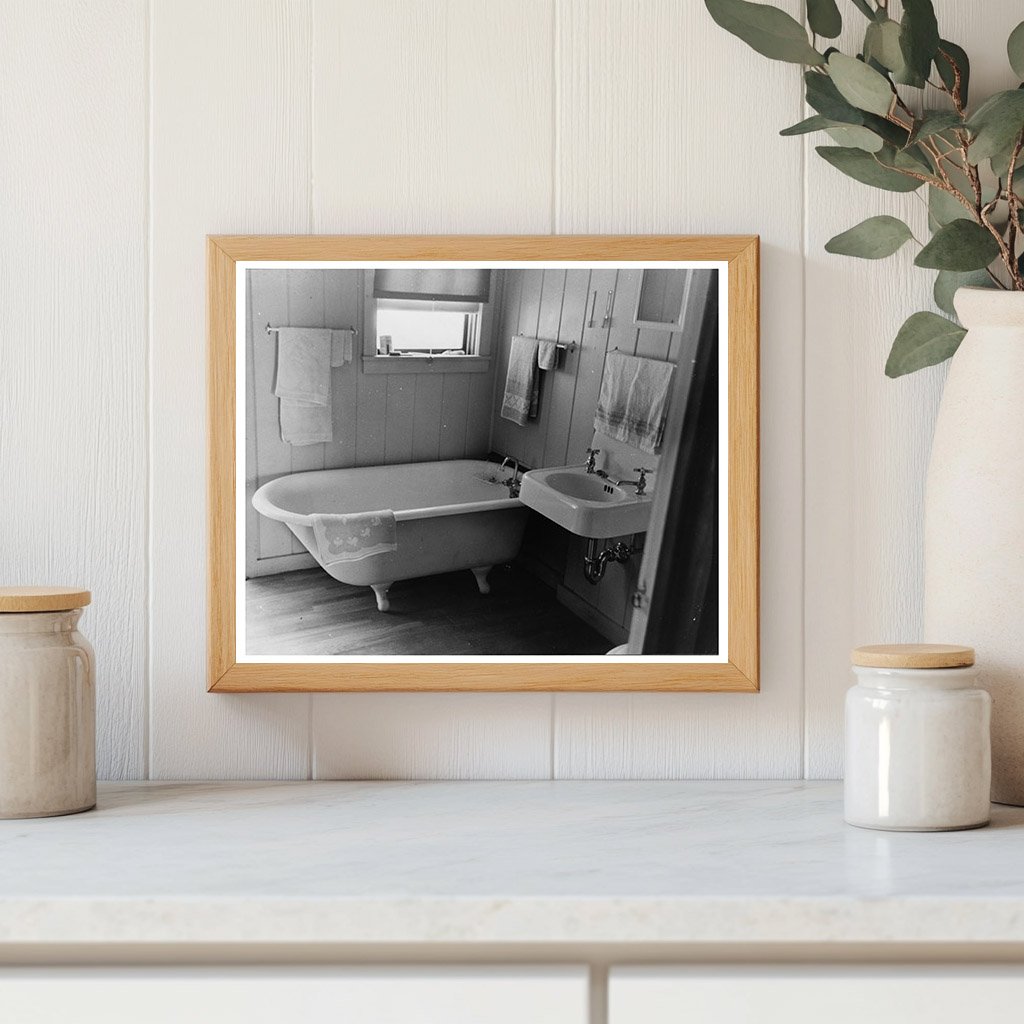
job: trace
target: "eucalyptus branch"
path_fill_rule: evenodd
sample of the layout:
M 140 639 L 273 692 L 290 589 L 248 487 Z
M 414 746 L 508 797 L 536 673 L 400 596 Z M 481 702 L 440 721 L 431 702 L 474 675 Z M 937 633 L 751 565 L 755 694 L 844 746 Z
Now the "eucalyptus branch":
M 913 314 L 900 328 L 886 367 L 887 375 L 898 376 L 943 361 L 954 351 L 963 334 L 950 305 L 953 291 L 963 277 L 997 288 L 1024 291 L 1024 253 L 1018 266 L 1018 250 L 1024 250 L 1024 187 L 1016 190 L 1013 180 L 1019 165 L 1024 170 L 1024 103 L 1011 92 L 998 93 L 982 111 L 967 111 L 971 61 L 956 43 L 942 41 L 932 1 L 851 0 L 868 21 L 860 44 L 844 53 L 836 41 L 846 37 L 843 16 L 835 0 L 807 0 L 805 26 L 770 0 L 703 0 L 714 21 L 764 56 L 806 68 L 807 98 L 816 114 L 782 133 L 789 136 L 827 129 L 837 144 L 817 147 L 822 158 L 849 178 L 882 191 L 915 194 L 927 209 L 928 238 L 914 262 L 922 268 L 940 272 L 934 296 L 945 317 L 927 309 Z M 907 222 L 896 217 L 880 215 L 868 218 L 830 239 L 825 249 L 838 255 L 873 260 L 893 255 L 916 237 Z M 1012 32 L 1005 51 L 1018 80 L 1024 79 L 1024 22 Z M 992 193 L 987 168 L 993 154 L 1005 152 L 1007 139 L 1013 144 L 1007 176 Z M 907 88 L 928 89 L 950 97 L 940 113 L 914 112 L 922 103 Z M 930 194 L 921 196 L 921 184 L 929 186 Z
M 948 52 L 940 47 L 937 52 L 950 66 L 953 73 L 954 82 L 952 90 L 948 89 L 943 85 L 943 91 L 950 95 L 955 109 L 963 117 L 965 113 L 965 107 L 962 97 L 962 73 L 958 65 Z
M 1014 179 L 1016 168 L 1024 143 L 1024 133 L 1018 139 L 1011 154 L 1007 176 L 1007 200 L 1009 211 L 1008 240 L 1007 244 L 1010 256 L 1010 272 L 1015 284 L 1018 289 L 1024 288 L 1024 282 L 1017 261 L 1016 255 L 1018 235 L 1021 226 L 1019 216 L 1019 202 L 1014 185 Z
M 1017 269 L 1015 257 L 1011 253 L 1006 241 L 1003 237 L 1002 233 L 989 219 L 989 214 L 983 210 L 981 214 L 981 222 L 984 227 L 989 230 L 999 246 L 1000 256 L 1007 269 L 1015 290 L 1024 290 L 1024 280 Z
M 976 210 L 980 218 L 981 211 L 983 203 L 983 191 L 977 164 L 971 163 L 968 151 L 968 147 L 969 143 L 965 143 L 962 147 L 961 151 L 964 159 L 964 169 L 970 182 L 975 195 L 975 201 Z
M 932 158 L 938 174 L 947 185 L 953 187 L 946 171 L 942 164 L 944 156 L 935 146 L 931 140 L 921 140 L 921 146 Z

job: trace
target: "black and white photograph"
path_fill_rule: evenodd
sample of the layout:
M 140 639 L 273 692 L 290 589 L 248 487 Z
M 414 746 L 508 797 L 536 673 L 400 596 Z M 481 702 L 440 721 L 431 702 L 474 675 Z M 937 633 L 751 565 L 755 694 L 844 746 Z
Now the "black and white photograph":
M 289 658 L 688 656 L 713 659 L 723 650 L 719 609 L 723 601 L 720 512 L 721 367 L 719 271 L 714 265 L 321 265 L 246 267 L 238 311 L 240 348 L 244 344 L 245 434 L 244 587 L 244 655 Z

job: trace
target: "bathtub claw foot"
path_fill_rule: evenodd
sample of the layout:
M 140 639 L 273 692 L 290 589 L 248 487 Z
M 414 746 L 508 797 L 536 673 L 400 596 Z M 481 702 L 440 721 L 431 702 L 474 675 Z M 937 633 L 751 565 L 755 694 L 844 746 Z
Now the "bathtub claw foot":
M 381 584 L 374 584 L 370 586 L 375 594 L 378 610 L 382 612 L 388 611 L 390 607 L 390 602 L 388 597 L 388 593 L 391 583 L 385 583 Z
M 471 570 L 475 578 L 480 593 L 484 595 L 489 594 L 491 590 L 487 577 L 493 566 L 486 566 L 482 567 L 476 567 Z

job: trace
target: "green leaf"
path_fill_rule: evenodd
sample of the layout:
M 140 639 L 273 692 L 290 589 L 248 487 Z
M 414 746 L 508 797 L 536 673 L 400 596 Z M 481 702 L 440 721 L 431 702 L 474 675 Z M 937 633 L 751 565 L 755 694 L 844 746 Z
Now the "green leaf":
M 919 188 L 923 182 L 883 165 L 875 156 L 862 150 L 839 147 L 816 147 L 817 154 L 845 174 L 869 186 L 893 192 L 911 192 Z
M 913 314 L 902 326 L 891 349 L 885 368 L 886 376 L 896 378 L 929 366 L 936 365 L 950 358 L 956 351 L 967 332 L 946 318 L 934 313 L 924 311 Z
M 970 68 L 970 61 L 965 51 L 957 44 L 944 40 L 940 40 L 939 51 L 934 58 L 935 66 L 946 88 L 952 93 L 955 86 L 955 79 L 954 66 L 959 70 L 961 79 L 960 88 L 961 103 L 965 108 L 969 102 Z
M 901 149 L 906 147 L 908 143 L 908 134 L 907 130 L 892 122 L 872 114 L 866 113 L 863 118 L 863 125 L 869 128 L 896 149 Z
M 1000 256 L 999 245 L 992 233 L 976 222 L 964 219 L 957 219 L 939 229 L 928 244 L 921 250 L 915 260 L 915 265 L 926 268 L 964 272 L 983 269 Z
M 1010 34 L 1007 49 L 1010 64 L 1017 77 L 1024 80 L 1024 21 Z
M 828 135 L 840 146 L 847 148 L 855 148 L 871 153 L 880 152 L 884 147 L 884 141 L 866 127 L 849 125 L 840 125 L 827 129 Z
M 810 45 L 805 28 L 788 14 L 772 6 L 747 2 L 743 0 L 705 0 L 705 6 L 717 24 L 746 43 L 757 52 L 771 59 L 800 64 L 819 65 L 824 63 L 824 57 Z
M 874 21 L 867 27 L 864 43 L 864 55 L 866 60 L 873 60 L 892 72 L 899 72 L 906 66 L 899 40 L 900 26 L 898 22 L 888 20 L 880 23 Z
M 900 44 L 904 56 L 906 67 L 915 76 L 922 80 L 926 79 L 940 43 L 939 31 L 932 0 L 904 0 L 904 14 L 901 25 Z
M 883 148 L 884 142 L 875 132 L 863 126 L 840 123 L 819 115 L 815 115 L 779 132 L 781 136 L 789 137 L 803 135 L 818 131 L 826 131 L 835 142 L 842 146 L 859 148 L 871 152 L 877 152 Z
M 875 15 L 875 11 L 871 7 L 866 0 L 852 0 L 855 6 L 869 19 L 874 19 Z
M 823 116 L 835 121 L 850 124 L 865 124 L 865 114 L 848 103 L 842 96 L 829 76 L 818 72 L 810 71 L 805 73 L 806 93 L 807 104 Z
M 786 137 L 803 135 L 818 131 L 824 130 L 837 124 L 830 119 L 820 115 L 814 115 L 794 125 L 780 131 L 780 135 Z
M 1006 148 L 993 155 L 990 160 L 991 169 L 997 178 L 1006 180 L 1009 176 L 1010 163 L 1013 157 L 1020 135 L 1011 139 Z M 1019 181 L 1021 177 L 1021 167 L 1024 163 L 1024 154 L 1019 154 L 1016 161 L 1014 171 L 1014 180 Z
M 950 194 L 944 190 L 929 186 L 928 191 L 929 221 L 932 226 L 944 226 L 956 220 L 963 219 L 969 219 L 970 215 L 964 206 Z
M 959 114 L 954 111 L 925 111 L 923 119 L 916 121 L 908 140 L 908 145 L 912 144 L 922 138 L 927 138 L 938 135 L 955 127 L 962 126 L 963 122 Z
M 828 38 L 836 38 L 842 32 L 842 18 L 835 0 L 807 0 L 807 18 L 812 31 L 816 34 Z
M 994 283 L 984 269 L 967 273 L 959 273 L 948 271 L 940 271 L 936 277 L 933 292 L 936 305 L 951 316 L 957 316 L 953 301 L 957 289 L 964 287 L 994 287 Z
M 889 114 L 895 99 L 893 91 L 888 80 L 864 62 L 837 52 L 831 55 L 828 62 L 829 74 L 842 97 L 854 107 L 884 117 Z
M 878 158 L 881 163 L 897 170 L 902 170 L 918 174 L 924 174 L 934 178 L 938 176 L 921 147 L 916 144 L 905 149 L 897 150 L 887 147 L 881 151 Z
M 972 162 L 979 163 L 1002 153 L 1011 148 L 1024 130 L 1024 90 L 1010 90 L 996 94 L 978 109 L 967 124 L 973 136 L 969 152 Z
M 877 216 L 868 219 L 829 240 L 825 246 L 827 252 L 865 259 L 881 259 L 892 255 L 913 237 L 911 230 L 903 221 L 891 216 Z

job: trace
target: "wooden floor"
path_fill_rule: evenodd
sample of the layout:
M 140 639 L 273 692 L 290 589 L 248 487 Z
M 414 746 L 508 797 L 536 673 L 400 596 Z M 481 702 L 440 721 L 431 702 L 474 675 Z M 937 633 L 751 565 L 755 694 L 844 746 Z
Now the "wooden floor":
M 524 571 L 497 567 L 490 573 L 491 594 L 481 596 L 470 571 L 396 582 L 389 591 L 390 611 L 379 613 L 371 588 L 340 584 L 318 568 L 246 580 L 247 654 L 306 655 L 451 655 L 471 656 L 605 654 L 612 644 L 556 601 L 554 592 Z

